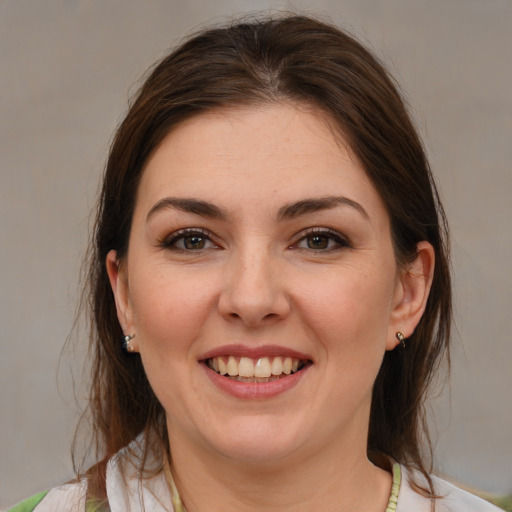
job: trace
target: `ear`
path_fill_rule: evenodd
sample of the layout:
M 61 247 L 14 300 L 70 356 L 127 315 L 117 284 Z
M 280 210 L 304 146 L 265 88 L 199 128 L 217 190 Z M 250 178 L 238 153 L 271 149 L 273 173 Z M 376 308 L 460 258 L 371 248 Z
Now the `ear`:
M 126 264 L 118 259 L 116 251 L 112 250 L 108 254 L 106 260 L 106 268 L 109 278 L 112 290 L 114 295 L 118 319 L 122 329 L 125 334 L 134 334 L 134 329 L 132 316 L 132 312 L 129 299 L 128 277 L 127 273 Z
M 417 251 L 415 259 L 399 271 L 394 296 L 394 304 L 391 316 L 386 346 L 386 350 L 392 350 L 398 345 L 399 341 L 395 336 L 398 331 L 402 332 L 406 339 L 412 335 L 424 312 L 427 302 L 433 278 L 435 261 L 435 253 L 431 244 L 423 241 L 417 244 Z

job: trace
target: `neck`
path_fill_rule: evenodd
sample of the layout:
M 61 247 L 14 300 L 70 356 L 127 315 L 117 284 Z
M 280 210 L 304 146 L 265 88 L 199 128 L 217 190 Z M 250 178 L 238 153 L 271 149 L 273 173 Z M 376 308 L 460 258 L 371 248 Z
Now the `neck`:
M 189 443 L 178 436 L 171 437 L 172 471 L 182 500 L 188 512 L 250 512 L 264 510 L 270 512 L 303 512 L 322 509 L 327 512 L 348 512 L 369 511 L 382 512 L 386 509 L 391 487 L 391 474 L 371 464 L 367 459 L 365 443 L 354 443 L 355 439 L 345 437 L 321 450 L 317 450 L 312 453 L 295 453 L 282 460 L 265 463 L 249 463 L 224 457 L 212 451 L 202 450 L 197 443 Z

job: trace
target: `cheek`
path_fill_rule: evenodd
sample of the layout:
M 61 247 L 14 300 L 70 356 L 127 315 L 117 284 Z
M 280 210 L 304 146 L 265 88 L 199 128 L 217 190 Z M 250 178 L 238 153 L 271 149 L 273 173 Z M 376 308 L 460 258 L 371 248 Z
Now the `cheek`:
M 202 330 L 207 322 L 212 300 L 212 290 L 204 281 L 188 278 L 180 278 L 180 273 L 155 272 L 137 276 L 131 284 L 132 305 L 134 324 L 139 342 L 140 355 L 148 379 L 158 399 L 167 411 L 177 408 L 180 414 L 184 414 L 182 397 L 192 392 L 191 368 L 196 365 L 197 343 Z
M 212 290 L 208 283 L 198 279 L 180 278 L 180 273 L 156 272 L 150 275 L 141 275 L 131 285 L 132 306 L 134 323 L 142 344 L 141 351 L 157 350 L 161 353 L 171 354 L 177 351 L 181 352 L 191 346 L 210 311 L 212 300 Z
M 379 357 L 384 350 L 392 305 L 394 283 L 389 270 L 381 273 L 381 269 L 373 269 L 350 267 L 330 275 L 328 279 L 312 279 L 302 290 L 300 307 L 307 316 L 307 322 L 316 333 L 325 348 L 333 354 L 345 357 L 348 352 L 366 354 L 373 350 Z

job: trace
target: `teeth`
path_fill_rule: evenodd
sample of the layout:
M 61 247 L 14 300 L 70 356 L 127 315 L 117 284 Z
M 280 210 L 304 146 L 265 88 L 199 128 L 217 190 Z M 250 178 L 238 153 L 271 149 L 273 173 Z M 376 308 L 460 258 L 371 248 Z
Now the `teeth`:
M 261 358 L 259 359 L 254 367 L 254 376 L 260 378 L 268 378 L 272 375 L 271 369 L 270 360 L 266 357 L 265 358 Z
M 239 366 L 237 361 L 233 356 L 229 356 L 227 366 L 227 371 L 228 375 L 233 376 L 237 376 L 239 373 Z
M 239 364 L 238 371 L 238 375 L 241 377 L 253 377 L 255 374 L 255 367 L 253 362 L 252 359 L 246 357 L 242 357 Z
M 271 369 L 272 376 L 273 375 L 281 375 L 283 372 L 283 365 L 282 358 L 278 357 L 275 357 L 272 362 Z
M 279 377 L 289 375 L 298 371 L 304 366 L 305 362 L 297 358 L 276 356 L 272 358 L 264 357 L 258 359 L 254 359 L 247 357 L 239 357 L 230 356 L 228 357 L 218 357 L 212 358 L 206 361 L 207 365 L 216 372 L 222 375 L 228 375 L 236 380 L 242 381 L 246 381 L 259 382 L 266 382 L 274 380 Z
M 287 357 L 284 359 L 283 366 L 283 372 L 288 375 L 289 374 L 291 373 L 292 367 L 292 361 L 291 357 Z

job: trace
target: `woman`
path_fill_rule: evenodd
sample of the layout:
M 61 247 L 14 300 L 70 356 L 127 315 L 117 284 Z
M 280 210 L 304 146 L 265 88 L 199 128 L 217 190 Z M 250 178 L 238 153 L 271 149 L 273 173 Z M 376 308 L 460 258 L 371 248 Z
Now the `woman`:
M 452 317 L 445 219 L 420 141 L 393 82 L 375 58 L 357 42 L 339 30 L 309 18 L 295 16 L 250 22 L 199 33 L 163 60 L 149 76 L 117 132 L 109 157 L 100 200 L 89 277 L 95 359 L 90 402 L 99 462 L 71 483 L 34 498 L 29 508 L 38 512 L 66 510 L 311 511 L 498 510 L 494 507 L 428 474 L 423 441 L 428 438 L 423 412 L 427 390 L 447 352 Z

